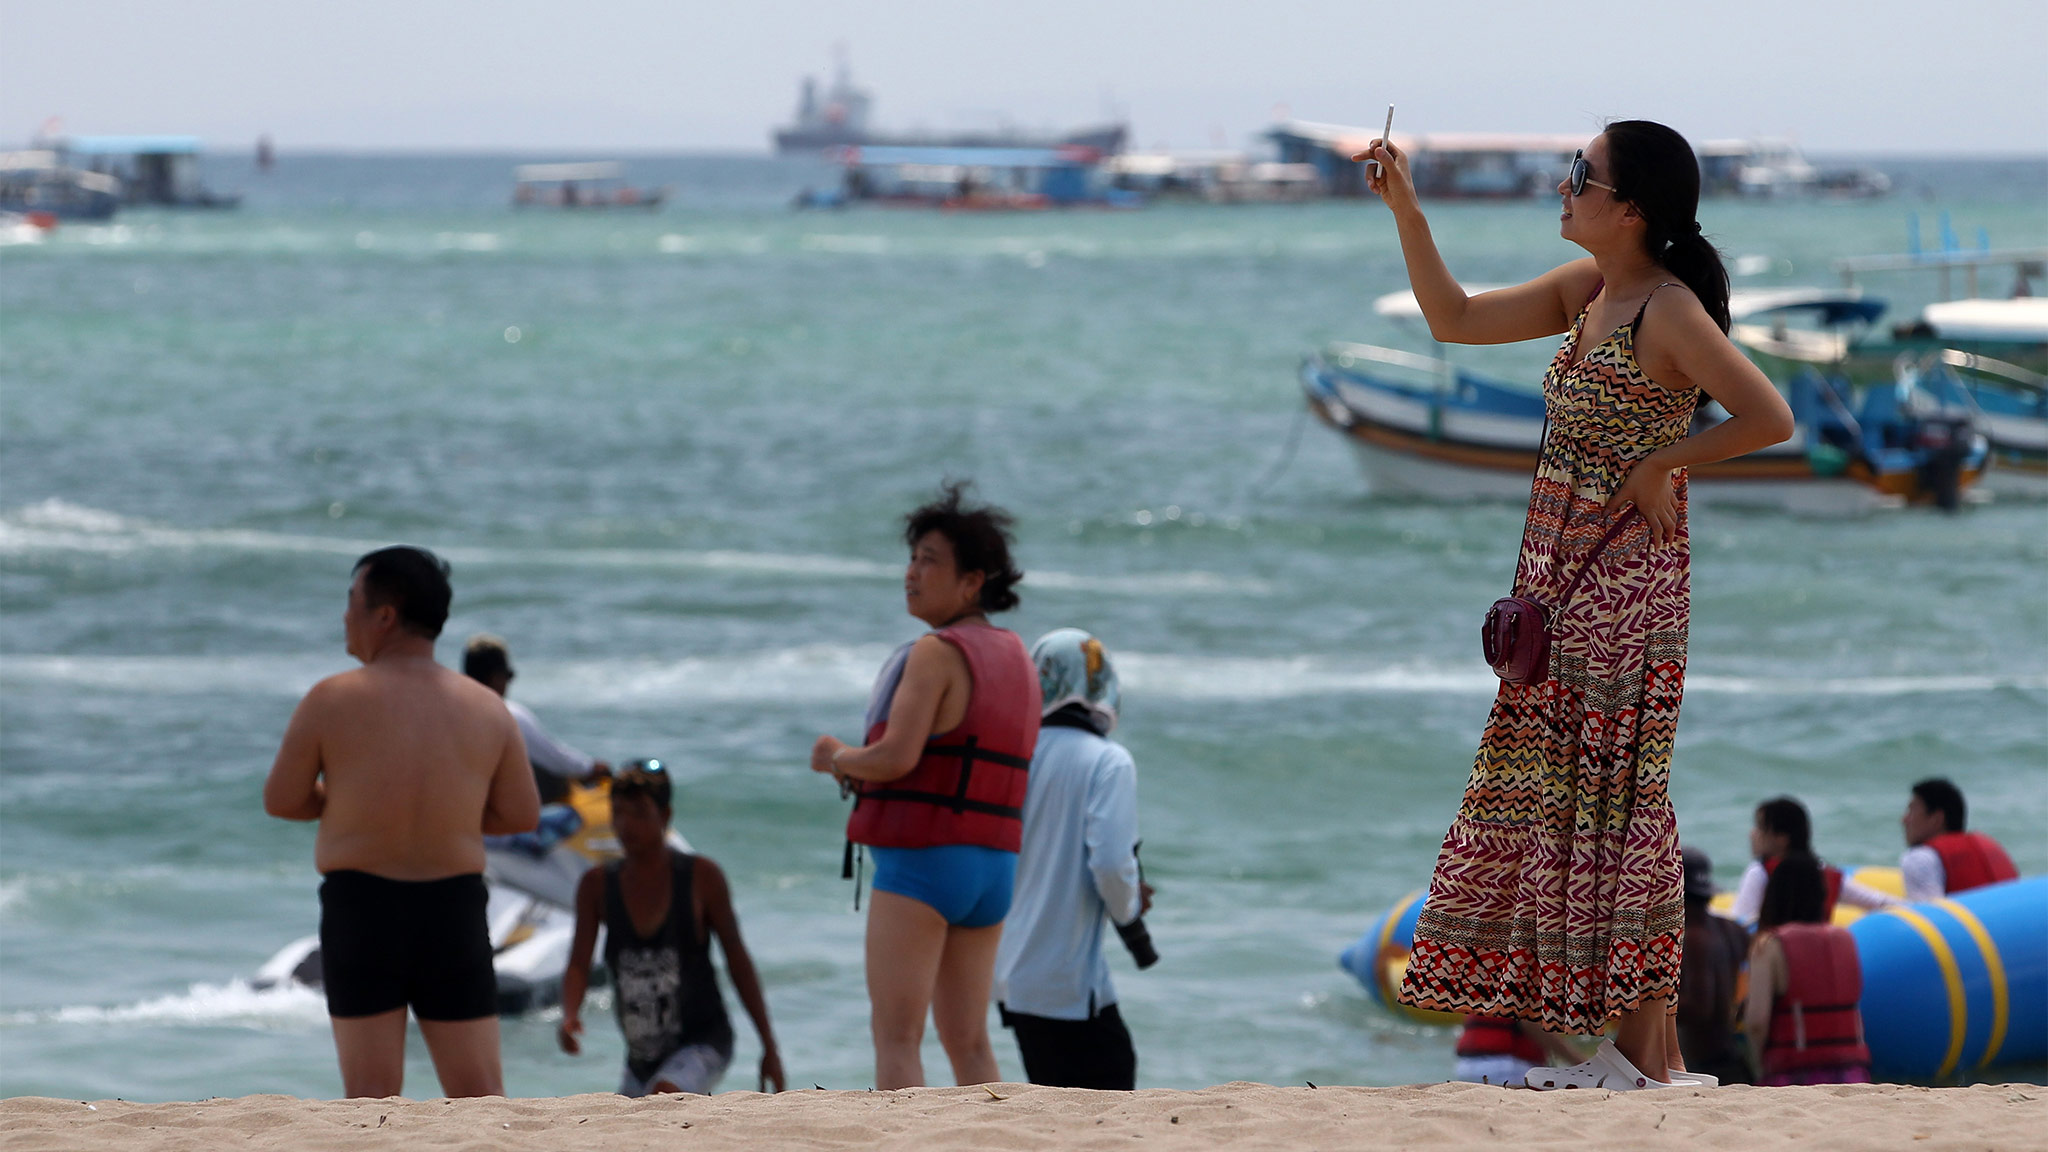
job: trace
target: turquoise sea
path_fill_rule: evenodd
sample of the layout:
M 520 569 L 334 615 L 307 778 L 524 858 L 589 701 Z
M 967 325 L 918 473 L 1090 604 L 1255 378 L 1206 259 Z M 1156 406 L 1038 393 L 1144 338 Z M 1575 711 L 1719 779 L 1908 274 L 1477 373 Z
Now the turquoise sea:
M 659 756 L 680 768 L 679 827 L 727 869 L 797 1086 L 871 1083 L 858 916 L 839 874 L 843 804 L 805 762 L 819 731 L 853 736 L 872 671 L 917 626 L 901 611 L 897 517 L 954 475 L 1019 516 L 1024 605 L 1008 622 L 1028 638 L 1061 624 L 1096 630 L 1122 668 L 1161 964 L 1144 974 L 1112 956 L 1145 1084 L 1417 1082 L 1449 1074 L 1449 1037 L 1378 1012 L 1334 958 L 1387 905 L 1422 884 L 1462 789 L 1494 682 L 1475 654 L 1478 616 L 1509 581 L 1523 509 L 1375 499 L 1332 433 L 1298 420 L 1297 357 L 1333 338 L 1425 348 L 1368 310 L 1373 296 L 1406 286 L 1388 218 L 1375 202 L 1014 215 L 789 211 L 791 195 L 830 176 L 805 164 L 728 156 L 636 159 L 635 180 L 677 185 L 677 200 L 658 214 L 557 214 L 509 208 L 511 157 L 287 156 L 268 176 L 221 162 L 209 178 L 250 195 L 236 213 L 134 213 L 0 252 L 0 1095 L 184 1099 L 265 1092 L 331 1097 L 340 1087 L 320 999 L 245 983 L 272 951 L 316 924 L 311 828 L 265 818 L 259 787 L 296 696 L 345 665 L 339 618 L 352 557 L 386 541 L 420 542 L 452 558 L 457 596 L 442 655 L 480 629 L 508 637 L 521 673 L 514 690 L 557 734 L 605 759 Z M 1819 849 L 1840 864 L 1895 863 L 1907 784 L 1948 773 L 2027 873 L 2048 866 L 2048 508 L 1996 502 L 1949 516 L 1915 509 L 1833 521 L 1710 509 L 1695 516 L 1691 676 L 1674 771 L 1681 830 L 1734 883 L 1754 803 L 1789 790 L 1814 809 Z M 1832 283 L 1831 258 L 1901 250 L 1909 211 L 2003 247 L 2048 244 L 2048 160 L 1895 165 L 1900 192 L 1884 201 L 1706 204 L 1702 220 L 1753 286 Z M 1455 270 L 1472 282 L 1525 278 L 1569 257 L 1550 203 L 1438 206 L 1432 222 Z M 606 1090 L 617 1081 L 618 1035 L 596 1012 L 583 1058 L 557 1052 L 552 1013 L 506 1022 L 507 1086 L 518 1096 Z M 1555 343 L 1461 352 L 1462 362 L 1535 380 Z M 1936 285 L 1899 276 L 1867 282 L 1909 314 Z M 756 1045 L 743 1022 L 732 1087 L 751 1087 Z M 1023 1074 L 1007 1034 L 996 1035 L 1006 1077 Z M 436 1091 L 421 1052 L 408 1089 Z

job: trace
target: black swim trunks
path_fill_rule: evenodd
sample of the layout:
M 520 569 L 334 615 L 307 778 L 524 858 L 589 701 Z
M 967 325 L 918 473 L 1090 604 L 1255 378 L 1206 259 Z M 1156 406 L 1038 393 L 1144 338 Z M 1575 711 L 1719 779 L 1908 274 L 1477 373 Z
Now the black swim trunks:
M 343 1018 L 370 1016 L 409 1006 L 418 1020 L 463 1021 L 496 1015 L 496 986 L 486 913 L 487 889 L 481 875 L 471 874 L 420 882 L 397 881 L 358 871 L 338 870 L 327 874 L 320 888 L 322 911 L 320 938 L 324 987 L 330 1015 Z

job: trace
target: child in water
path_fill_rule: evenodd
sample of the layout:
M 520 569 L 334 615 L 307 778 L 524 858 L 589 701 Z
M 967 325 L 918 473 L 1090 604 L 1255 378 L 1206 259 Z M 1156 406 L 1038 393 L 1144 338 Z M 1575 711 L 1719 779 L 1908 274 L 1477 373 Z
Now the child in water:
M 710 958 L 710 939 L 716 936 L 737 994 L 754 1022 L 764 1050 L 758 1077 L 761 1091 L 784 1089 L 784 1074 L 756 970 L 741 938 L 724 875 L 710 858 L 672 849 L 666 840 L 671 814 L 671 779 L 659 761 L 637 761 L 614 779 L 610 793 L 612 825 L 625 858 L 585 872 L 577 890 L 575 935 L 565 976 L 558 1040 L 565 1053 L 580 1053 L 581 1016 L 598 926 L 606 927 L 605 960 L 613 980 L 615 1009 L 628 1048 L 620 1093 L 629 1097 L 678 1092 L 710 1094 L 725 1071 L 732 1056 L 733 1033 Z

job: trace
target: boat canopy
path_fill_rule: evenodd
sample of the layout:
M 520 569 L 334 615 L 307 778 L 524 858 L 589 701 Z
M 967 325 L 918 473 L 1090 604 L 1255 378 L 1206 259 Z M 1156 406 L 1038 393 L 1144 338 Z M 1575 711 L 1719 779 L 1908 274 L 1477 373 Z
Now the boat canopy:
M 102 135 L 68 137 L 61 142 L 64 150 L 78 155 L 93 156 L 134 155 L 197 155 L 202 151 L 199 137 L 186 135 Z
M 594 181 L 622 178 L 624 170 L 623 163 L 613 161 L 595 162 L 535 164 L 517 166 L 514 176 L 519 183 L 537 183 Z
M 1922 318 L 1942 339 L 1956 339 L 2048 343 L 2048 298 L 2017 298 L 2013 299 L 1969 299 L 1927 305 Z
M 1775 314 L 1813 312 L 1823 325 L 1832 327 L 1853 322 L 1873 323 L 1888 308 L 1885 301 L 1865 295 L 1860 288 L 1831 288 L 1800 287 L 1774 290 L 1742 290 L 1731 293 L 1729 304 L 1731 319 L 1750 320 Z

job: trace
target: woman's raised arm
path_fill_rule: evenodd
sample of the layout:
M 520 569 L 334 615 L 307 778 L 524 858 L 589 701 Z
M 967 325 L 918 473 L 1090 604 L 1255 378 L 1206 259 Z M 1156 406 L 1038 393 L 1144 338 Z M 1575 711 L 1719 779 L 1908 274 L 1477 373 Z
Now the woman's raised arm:
M 1433 337 L 1442 343 L 1481 344 L 1509 343 L 1555 335 L 1567 331 L 1580 306 L 1595 291 L 1601 276 L 1590 257 L 1563 265 L 1523 284 L 1468 296 L 1444 263 L 1416 198 L 1406 154 L 1386 141 L 1377 140 L 1354 160 L 1378 159 L 1380 173 L 1367 175 L 1368 187 L 1387 203 L 1394 216 L 1412 289 Z

